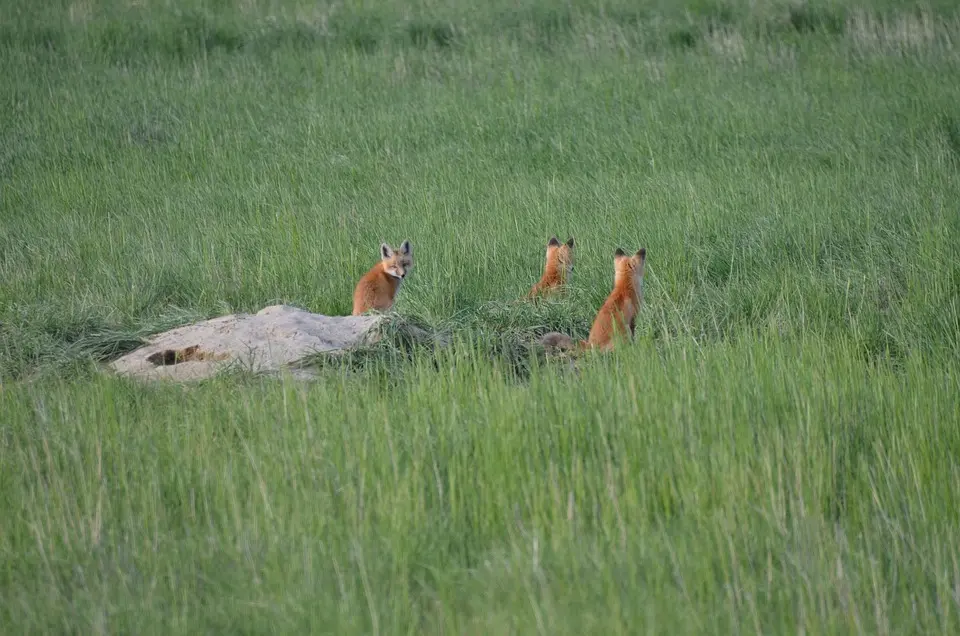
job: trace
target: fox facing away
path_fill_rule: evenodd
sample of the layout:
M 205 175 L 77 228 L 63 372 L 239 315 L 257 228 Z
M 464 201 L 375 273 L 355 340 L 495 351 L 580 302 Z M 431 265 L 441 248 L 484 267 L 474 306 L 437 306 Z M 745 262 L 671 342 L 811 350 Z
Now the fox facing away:
M 547 333 L 540 340 L 545 347 L 562 350 L 587 349 L 592 348 L 610 350 L 619 339 L 632 339 L 635 329 L 635 320 L 642 302 L 642 287 L 644 274 L 646 249 L 642 248 L 632 256 L 628 256 L 619 247 L 614 254 L 615 274 L 614 287 L 599 311 L 593 323 L 587 340 L 577 343 L 567 335 L 555 332 Z
M 563 245 L 554 235 L 547 244 L 545 268 L 542 277 L 531 289 L 528 294 L 528 298 L 533 298 L 559 290 L 569 280 L 573 270 L 574 262 L 574 238 L 569 238 Z
M 381 261 L 371 268 L 360 280 L 355 289 L 353 297 L 353 315 L 360 315 L 370 310 L 387 311 L 391 309 L 402 281 L 413 267 L 412 248 L 409 241 L 405 240 L 399 249 L 395 250 L 385 243 L 380 245 Z

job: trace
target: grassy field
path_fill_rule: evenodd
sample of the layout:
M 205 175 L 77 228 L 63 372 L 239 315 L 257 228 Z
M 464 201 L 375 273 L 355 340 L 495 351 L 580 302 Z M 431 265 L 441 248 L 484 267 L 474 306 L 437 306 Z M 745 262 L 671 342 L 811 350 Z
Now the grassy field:
M 306 1 L 0 0 L 0 633 L 251 634 L 959 633 L 960 623 L 960 14 L 952 2 L 720 0 Z M 318 383 L 231 376 L 188 387 L 138 385 L 100 374 L 97 365 L 131 349 L 150 333 L 194 320 L 284 302 L 327 314 L 348 314 L 355 280 L 376 260 L 379 241 L 413 241 L 416 265 L 395 306 L 400 317 L 450 332 L 456 344 L 440 351 L 407 350 L 393 341 L 323 368 Z M 575 370 L 531 355 L 529 344 L 549 329 L 584 337 L 612 281 L 613 249 L 648 247 L 646 302 L 632 347 L 585 358 Z M 517 301 L 539 275 L 546 241 L 553 233 L 579 242 L 573 287 L 566 298 L 534 305 Z

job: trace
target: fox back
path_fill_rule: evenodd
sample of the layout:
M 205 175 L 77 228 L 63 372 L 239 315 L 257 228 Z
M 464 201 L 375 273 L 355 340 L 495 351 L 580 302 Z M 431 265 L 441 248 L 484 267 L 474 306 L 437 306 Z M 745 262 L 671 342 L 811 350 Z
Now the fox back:
M 566 334 L 551 332 L 543 335 L 540 339 L 540 343 L 547 351 L 576 353 L 595 348 L 610 350 L 619 339 L 632 338 L 634 333 L 636 316 L 642 303 L 642 286 L 644 274 L 646 249 L 642 247 L 637 253 L 629 257 L 620 249 L 616 250 L 614 261 L 615 267 L 615 280 L 613 289 L 598 312 L 592 325 L 588 339 L 578 342 Z
M 574 238 L 569 238 L 566 243 L 561 244 L 557 237 L 552 237 L 547 244 L 545 268 L 542 277 L 531 289 L 528 294 L 529 299 L 540 295 L 550 293 L 558 290 L 570 279 L 574 264 Z
M 413 265 L 412 248 L 409 241 L 405 240 L 399 248 L 395 250 L 385 243 L 381 244 L 380 251 L 381 260 L 368 271 L 360 280 L 355 289 L 353 297 L 353 315 L 360 315 L 370 310 L 389 311 L 392 307 L 401 283 L 412 269 Z
M 635 321 L 642 302 L 642 287 L 645 268 L 646 249 L 642 248 L 632 256 L 627 256 L 622 249 L 617 248 L 614 259 L 615 271 L 614 288 L 599 311 L 591 328 L 588 341 L 590 347 L 608 349 L 612 348 L 618 339 L 632 339 L 635 329 Z

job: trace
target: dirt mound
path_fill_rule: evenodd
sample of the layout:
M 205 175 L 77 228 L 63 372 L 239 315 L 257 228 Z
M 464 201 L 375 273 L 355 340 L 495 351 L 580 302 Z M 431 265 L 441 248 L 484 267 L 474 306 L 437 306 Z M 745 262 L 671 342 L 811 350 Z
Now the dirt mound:
M 379 315 L 334 317 L 315 314 L 287 305 L 268 306 L 256 314 L 233 314 L 174 329 L 151 337 L 148 344 L 112 362 L 110 367 L 119 374 L 147 380 L 171 379 L 177 381 L 189 381 L 209 378 L 226 368 L 236 368 L 257 373 L 276 373 L 286 368 L 299 375 L 310 375 L 309 370 L 298 369 L 298 363 L 317 353 L 335 353 L 374 343 L 380 338 L 380 327 L 386 317 Z

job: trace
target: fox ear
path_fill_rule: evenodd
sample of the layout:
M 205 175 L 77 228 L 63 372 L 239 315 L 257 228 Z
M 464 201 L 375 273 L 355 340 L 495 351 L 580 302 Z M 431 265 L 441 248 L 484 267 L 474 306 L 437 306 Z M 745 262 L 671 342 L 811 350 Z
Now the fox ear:
M 644 260 L 645 258 L 646 252 L 646 248 L 642 248 L 636 252 L 636 257 L 640 260 Z
M 620 258 L 624 257 L 626 255 L 624 251 L 620 248 L 618 247 L 615 252 L 615 258 L 619 259 Z
M 555 236 L 554 236 L 549 239 L 548 244 L 549 247 L 556 247 L 560 245 L 560 243 L 557 237 Z
M 574 238 L 570 237 L 567 241 L 566 243 L 568 247 L 573 248 L 574 246 Z
M 394 253 L 391 247 L 386 243 L 382 243 L 380 247 L 381 255 L 383 259 L 387 259 L 392 257 Z
M 401 252 L 406 255 L 411 255 L 412 247 L 409 240 L 405 240 L 402 244 L 400 248 Z

